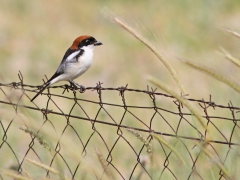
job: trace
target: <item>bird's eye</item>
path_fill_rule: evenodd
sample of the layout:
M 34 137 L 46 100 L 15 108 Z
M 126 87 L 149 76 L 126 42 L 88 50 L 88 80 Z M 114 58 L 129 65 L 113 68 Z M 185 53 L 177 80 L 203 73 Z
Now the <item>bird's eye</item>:
M 84 41 L 87 43 L 90 41 L 88 40 Z

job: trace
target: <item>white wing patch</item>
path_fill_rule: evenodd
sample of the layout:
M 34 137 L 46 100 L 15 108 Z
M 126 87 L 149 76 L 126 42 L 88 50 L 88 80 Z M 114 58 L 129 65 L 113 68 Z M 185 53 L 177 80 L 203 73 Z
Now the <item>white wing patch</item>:
M 69 56 L 67 57 L 66 61 L 70 61 L 76 57 L 80 52 L 82 50 L 79 50 L 73 53 Z

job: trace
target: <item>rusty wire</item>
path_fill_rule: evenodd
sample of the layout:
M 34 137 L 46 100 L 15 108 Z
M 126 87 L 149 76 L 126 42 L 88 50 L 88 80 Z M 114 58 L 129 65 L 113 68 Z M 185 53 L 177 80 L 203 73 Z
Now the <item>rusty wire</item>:
M 62 153 L 63 147 L 61 143 L 62 136 L 66 134 L 68 129 L 74 131 L 73 135 L 77 137 L 81 151 L 82 157 L 88 157 L 89 144 L 96 135 L 104 145 L 106 150 L 105 157 L 107 164 L 115 174 L 116 179 L 134 179 L 144 177 L 143 179 L 154 179 L 152 174 L 142 159 L 143 150 L 146 145 L 142 144 L 140 149 L 135 147 L 132 143 L 133 136 L 130 140 L 128 134 L 124 129 L 131 129 L 138 132 L 147 134 L 147 139 L 148 143 L 153 142 L 152 132 L 166 138 L 174 139 L 173 148 L 180 144 L 184 147 L 186 153 L 189 158 L 188 165 L 191 167 L 187 174 L 186 180 L 196 176 L 200 179 L 206 178 L 199 170 L 198 164 L 199 158 L 203 152 L 200 149 L 199 152 L 192 152 L 197 147 L 193 144 L 207 139 L 207 131 L 201 129 L 195 124 L 190 121 L 192 115 L 183 111 L 184 109 L 181 103 L 171 96 L 163 93 L 158 92 L 154 89 L 147 87 L 147 90 L 129 89 L 128 85 L 116 88 L 108 88 L 102 87 L 102 83 L 98 82 L 95 87 L 86 87 L 86 91 L 91 91 L 98 94 L 98 101 L 77 98 L 78 89 L 74 89 L 68 85 L 54 86 L 49 89 L 55 88 L 63 90 L 63 94 L 54 94 L 47 90 L 41 94 L 48 97 L 45 107 L 39 107 L 36 102 L 30 103 L 31 96 L 29 94 L 37 91 L 41 86 L 28 85 L 24 83 L 22 75 L 20 71 L 18 75 L 20 81 L 6 84 L 0 83 L 1 96 L 0 103 L 0 107 L 7 106 L 14 108 L 13 118 L 4 123 L 0 121 L 1 138 L 0 149 L 0 155 L 6 145 L 8 147 L 16 166 L 15 170 L 20 174 L 23 174 L 23 167 L 30 152 L 34 154 L 39 161 L 51 167 L 56 167 L 56 163 L 58 156 L 64 162 L 66 170 L 71 179 L 79 179 L 79 172 L 82 161 L 80 159 L 74 166 L 68 162 L 66 155 Z M 232 151 L 240 146 L 240 142 L 233 138 L 235 134 L 240 128 L 236 114 L 240 108 L 235 106 L 230 102 L 226 106 L 214 103 L 211 96 L 208 101 L 189 98 L 184 98 L 190 102 L 198 104 L 202 111 L 202 116 L 206 121 L 206 125 L 212 127 L 218 136 L 214 136 L 208 141 L 209 147 L 217 159 L 224 165 L 227 160 L 231 158 L 230 155 Z M 42 126 L 47 124 L 57 131 L 57 127 L 52 121 L 52 117 L 58 118 L 60 116 L 66 119 L 65 125 L 54 146 L 54 150 L 52 151 L 50 160 L 46 163 L 36 149 L 36 137 L 31 134 L 31 140 L 27 143 L 28 147 L 24 153 L 19 157 L 19 151 L 15 147 L 10 140 L 10 136 L 17 136 L 17 134 L 10 134 L 9 129 L 14 123 L 14 117 L 19 114 L 20 109 L 27 109 L 33 112 L 41 112 L 43 116 Z M 156 148 L 162 149 L 164 157 L 160 157 L 165 160 L 159 164 L 163 165 L 159 170 L 157 178 L 161 179 L 167 171 L 171 179 L 181 179 L 174 167 L 173 155 L 173 151 L 168 149 L 159 141 Z M 113 153 L 118 148 L 118 144 L 123 141 L 130 149 L 135 157 L 135 161 L 131 165 L 128 172 L 122 172 L 118 164 L 115 161 L 117 155 Z M 125 94 L 130 91 L 135 96 L 141 96 L 144 94 L 148 95 L 152 103 L 152 106 L 136 105 L 128 105 Z M 83 123 L 90 123 L 92 131 L 85 142 L 81 136 L 81 134 L 71 123 L 72 119 L 80 120 Z M 111 103 L 104 101 L 102 92 L 117 91 L 121 98 L 122 104 L 116 104 L 113 99 Z M 68 112 L 64 112 L 55 101 L 55 98 L 59 98 L 73 101 L 72 109 Z M 176 107 L 178 111 L 174 111 L 170 109 L 159 107 L 157 98 L 163 97 L 170 101 Z M 111 145 L 105 137 L 102 129 L 98 127 L 101 124 L 107 126 L 111 132 L 117 136 Z M 150 119 L 146 122 L 138 116 L 138 114 L 132 112 L 133 109 L 139 111 L 146 109 L 153 111 Z M 13 102 L 9 97 L 7 91 L 12 89 L 21 91 L 18 101 Z M 89 114 L 86 110 L 82 102 L 98 105 L 97 113 Z M 116 119 L 112 116 L 108 107 L 116 107 L 123 110 L 121 118 Z M 154 124 L 157 119 L 166 124 L 169 128 L 169 132 L 162 132 Z M 183 125 L 182 124 L 193 131 L 197 132 L 198 136 L 188 135 L 183 135 L 179 132 Z M 214 111 L 225 109 L 229 111 L 230 116 L 221 116 L 211 115 L 209 108 Z M 129 125 L 125 123 L 127 114 L 131 115 L 142 127 L 135 127 L 134 124 Z M 221 121 L 221 124 L 230 124 L 231 130 L 226 134 L 222 129 L 223 125 L 220 126 L 216 121 Z M 71 113 L 76 106 L 82 110 L 83 116 L 75 115 Z M 175 127 L 166 114 L 172 114 L 178 121 Z M 227 152 L 222 153 L 220 148 L 216 148 L 215 144 L 227 147 Z M 219 179 L 229 179 L 219 168 Z M 106 121 L 99 115 L 103 111 L 111 121 Z M 30 105 L 20 103 L 22 98 L 27 98 Z M 95 179 L 104 179 L 105 172 L 103 169 L 101 178 L 95 174 Z M 63 95 L 66 91 L 73 92 L 73 97 Z M 51 172 L 46 169 L 45 174 L 46 177 L 51 177 Z M 49 109 L 49 103 L 54 104 L 55 108 Z M 40 126 L 36 133 L 41 133 L 41 128 Z M 137 168 L 142 169 L 139 173 Z M 29 127 L 26 123 L 24 127 Z M 4 176 L 0 174 L 2 180 Z M 50 114 L 54 116 L 49 118 Z M 123 155 L 128 156 L 128 154 Z

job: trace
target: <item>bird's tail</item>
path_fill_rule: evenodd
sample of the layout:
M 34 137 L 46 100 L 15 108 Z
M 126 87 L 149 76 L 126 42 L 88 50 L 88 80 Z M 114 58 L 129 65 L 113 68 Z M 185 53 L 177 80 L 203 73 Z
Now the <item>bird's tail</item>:
M 51 85 L 50 81 L 49 83 L 48 81 L 43 87 L 31 100 L 31 102 L 36 98 L 37 98 L 38 95 L 42 93 L 45 89 Z

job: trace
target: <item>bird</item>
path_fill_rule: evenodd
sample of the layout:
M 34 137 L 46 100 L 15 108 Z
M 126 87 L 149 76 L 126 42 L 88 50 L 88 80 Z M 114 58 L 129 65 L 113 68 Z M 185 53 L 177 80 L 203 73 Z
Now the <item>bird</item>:
M 93 36 L 87 35 L 83 35 L 78 37 L 74 40 L 72 45 L 68 49 L 63 57 L 63 58 L 55 73 L 53 75 L 42 87 L 42 89 L 31 99 L 31 103 L 40 94 L 47 88 L 56 83 L 60 81 L 69 81 L 72 86 L 77 87 L 75 86 L 80 86 L 80 90 L 81 89 L 85 91 L 85 87 L 76 83 L 76 82 L 72 81 L 77 78 L 87 71 L 91 65 L 93 57 L 93 53 L 95 46 L 99 46 L 102 45 L 102 42 L 96 40 Z

